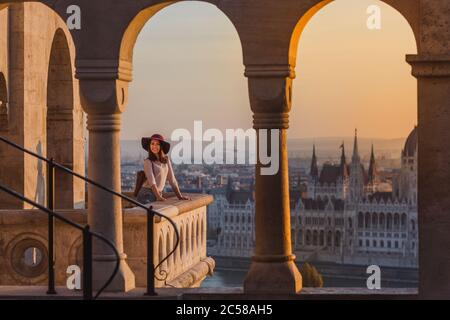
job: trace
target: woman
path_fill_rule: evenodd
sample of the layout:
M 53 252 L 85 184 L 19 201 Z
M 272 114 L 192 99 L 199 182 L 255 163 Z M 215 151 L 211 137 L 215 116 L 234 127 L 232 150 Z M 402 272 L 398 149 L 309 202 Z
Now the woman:
M 148 153 L 148 157 L 144 162 L 144 169 L 146 180 L 142 186 L 137 196 L 137 202 L 146 203 L 157 201 L 166 201 L 162 194 L 167 178 L 179 200 L 191 200 L 190 198 L 182 195 L 179 189 L 177 181 L 174 174 L 171 162 L 168 156 L 168 153 L 170 149 L 170 144 L 164 140 L 163 135 L 155 134 L 148 138 L 142 138 L 142 146 Z

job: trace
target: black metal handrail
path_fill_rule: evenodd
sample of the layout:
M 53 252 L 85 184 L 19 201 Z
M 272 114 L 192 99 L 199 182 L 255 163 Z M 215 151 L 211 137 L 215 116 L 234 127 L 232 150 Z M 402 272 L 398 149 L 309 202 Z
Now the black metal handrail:
M 104 186 L 82 175 L 75 172 L 56 162 L 52 159 L 48 159 L 25 148 L 1 136 L 0 135 L 0 140 L 9 145 L 19 150 L 47 163 L 49 169 L 47 186 L 49 190 L 48 196 L 52 199 L 48 201 L 51 206 L 53 206 L 54 201 L 54 169 L 57 168 L 71 175 L 81 179 L 88 183 L 93 185 L 103 190 L 135 205 L 147 211 L 147 290 L 146 295 L 156 295 L 154 279 L 156 270 L 175 252 L 179 245 L 180 241 L 180 237 L 178 229 L 174 221 L 168 217 L 158 212 L 153 210 L 153 206 L 146 207 L 145 205 L 129 197 Z M 155 266 L 153 260 L 153 224 L 155 215 L 165 219 L 173 226 L 176 236 L 176 241 L 173 250 Z M 53 217 L 49 215 L 49 238 L 53 239 Z M 48 293 L 52 294 L 56 293 L 54 289 L 54 276 L 53 279 L 49 279 L 49 288 Z M 49 265 L 49 275 L 54 274 L 54 270 L 50 270 L 50 263 Z M 168 273 L 165 274 L 165 279 L 157 279 L 164 282 L 167 279 Z M 52 255 L 49 248 L 49 261 L 51 255 L 53 258 L 53 248 L 52 250 Z
M 120 255 L 113 243 L 102 235 L 98 233 L 91 231 L 89 225 L 83 226 L 77 223 L 73 222 L 61 215 L 27 198 L 13 190 L 0 185 L 0 189 L 12 196 L 26 202 L 53 217 L 81 231 L 83 236 L 83 297 L 88 300 L 92 299 L 92 257 L 92 235 L 104 242 L 113 250 L 116 257 L 116 265 L 111 275 L 103 286 L 98 291 L 94 298 L 95 300 L 101 294 L 112 281 L 116 275 L 120 265 Z

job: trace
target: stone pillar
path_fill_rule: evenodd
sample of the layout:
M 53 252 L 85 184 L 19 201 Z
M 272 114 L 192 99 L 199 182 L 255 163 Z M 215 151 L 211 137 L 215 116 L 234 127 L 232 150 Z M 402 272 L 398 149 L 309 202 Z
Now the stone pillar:
M 302 286 L 301 276 L 295 264 L 295 257 L 292 253 L 291 241 L 288 164 L 286 139 L 288 126 L 288 116 L 291 105 L 292 80 L 294 76 L 293 70 L 288 66 L 247 66 L 246 75 L 249 79 L 249 91 L 251 107 L 254 114 L 254 126 L 258 134 L 258 151 L 260 150 L 259 141 L 260 143 L 259 133 L 260 129 L 279 129 L 279 149 L 270 149 L 270 134 L 267 143 L 271 153 L 278 153 L 279 159 L 279 171 L 273 175 L 261 175 L 262 166 L 259 157 L 256 166 L 255 221 L 256 245 L 251 265 L 244 284 L 244 292 L 249 293 L 296 293 L 300 291 Z
M 412 66 L 412 73 L 418 80 L 418 166 L 418 194 L 419 246 L 419 294 L 421 298 L 440 299 L 450 299 L 450 291 L 450 234 L 450 169 L 449 165 L 450 153 L 450 148 L 448 144 L 450 137 L 450 55 L 424 55 L 407 55 L 407 60 Z
M 126 102 L 127 82 L 108 78 L 113 74 L 114 66 L 97 62 L 83 62 L 77 61 L 77 76 L 80 80 L 81 101 L 83 108 L 87 113 L 87 127 L 89 134 L 88 177 L 95 181 L 118 192 L 121 192 L 120 163 L 120 139 L 121 117 Z M 135 288 L 135 277 L 126 262 L 126 256 L 123 251 L 123 227 L 121 199 L 90 184 L 88 190 L 88 223 L 91 227 L 91 230 L 101 234 L 114 243 L 121 256 L 121 261 L 119 273 L 107 290 L 125 292 Z M 115 256 L 110 248 L 100 241 L 96 240 L 93 247 L 94 259 L 94 288 L 99 289 L 110 276 L 115 264 Z

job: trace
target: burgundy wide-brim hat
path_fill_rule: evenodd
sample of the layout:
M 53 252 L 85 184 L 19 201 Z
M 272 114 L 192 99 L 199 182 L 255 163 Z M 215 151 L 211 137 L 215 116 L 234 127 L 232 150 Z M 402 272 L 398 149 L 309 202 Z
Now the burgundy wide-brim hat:
M 170 143 L 166 141 L 165 140 L 163 136 L 159 134 L 155 134 L 150 137 L 143 137 L 141 141 L 142 147 L 145 149 L 143 150 L 149 151 L 151 140 L 156 140 L 160 142 L 161 148 L 165 154 L 168 154 L 170 149 Z

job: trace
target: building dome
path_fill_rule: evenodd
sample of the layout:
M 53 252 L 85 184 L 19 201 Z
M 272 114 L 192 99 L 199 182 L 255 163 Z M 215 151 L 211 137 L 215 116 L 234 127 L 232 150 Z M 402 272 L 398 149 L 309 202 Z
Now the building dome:
M 402 155 L 405 157 L 414 157 L 415 154 L 417 150 L 418 144 L 418 133 L 417 126 L 415 126 L 415 127 L 410 134 L 407 139 L 403 150 Z

